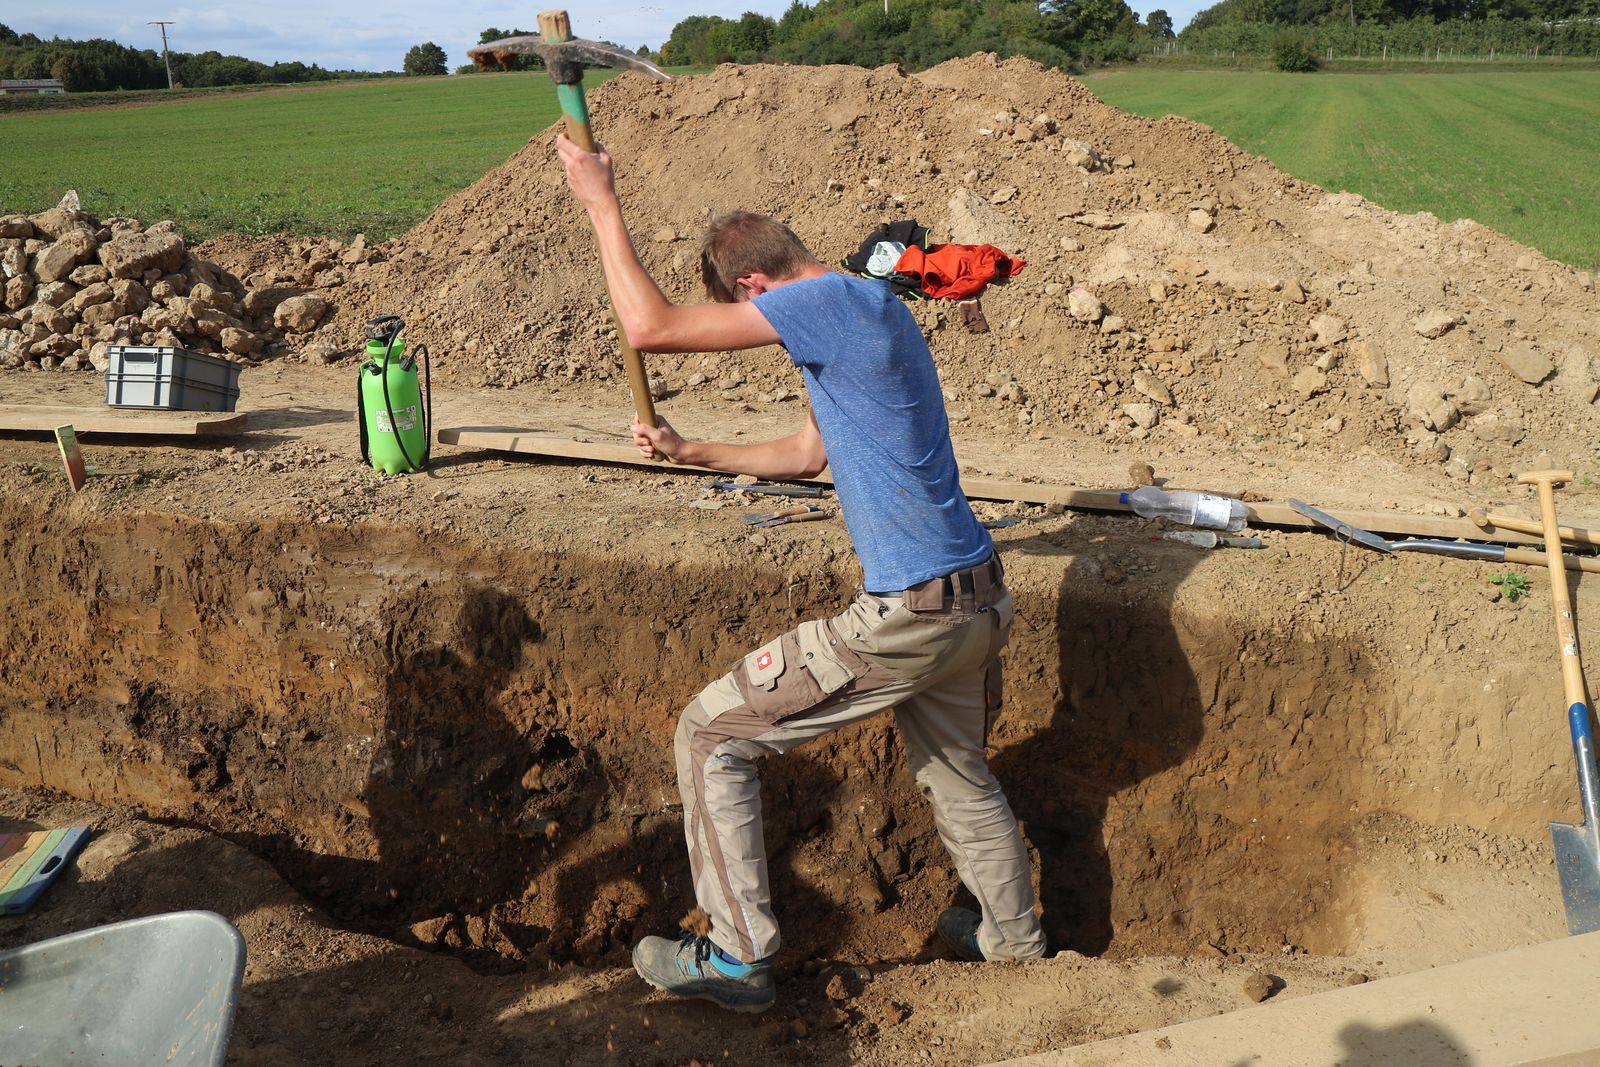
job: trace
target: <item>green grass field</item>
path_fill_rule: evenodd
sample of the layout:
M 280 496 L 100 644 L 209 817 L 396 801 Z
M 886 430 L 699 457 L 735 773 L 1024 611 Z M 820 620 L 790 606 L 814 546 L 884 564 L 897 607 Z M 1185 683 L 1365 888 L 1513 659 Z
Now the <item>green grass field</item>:
M 1299 76 L 1272 72 L 1145 70 L 1130 68 L 1088 77 L 1085 83 L 1111 105 L 1151 118 L 1173 113 L 1208 124 L 1246 150 L 1265 156 L 1286 172 L 1329 189 L 1355 191 L 1389 208 L 1409 212 L 1427 210 L 1444 219 L 1472 218 L 1566 262 L 1591 268 L 1600 262 L 1600 71 L 1453 75 L 1320 73 Z
M 543 73 L 359 82 L 197 98 L 161 105 L 0 116 L 0 142 L 18 166 L 0 167 L 0 213 L 40 211 L 76 187 L 86 209 L 102 217 L 124 213 L 149 221 L 172 217 L 192 239 L 228 232 L 395 236 L 508 156 L 558 115 L 553 89 Z M 1114 105 L 1152 118 L 1171 112 L 1205 122 L 1248 150 L 1265 155 L 1285 171 L 1331 189 L 1356 191 L 1393 209 L 1476 219 L 1567 262 L 1594 267 L 1600 249 L 1600 71 L 1472 74 L 1316 74 L 1128 68 L 1087 78 L 1088 86 Z M 592 72 L 591 87 L 610 72 Z
M 392 237 L 414 225 L 442 200 L 480 178 L 560 115 L 552 85 L 544 72 L 436 78 L 400 78 L 188 100 L 162 105 L 0 116 L 0 142 L 11 165 L 0 167 L 0 214 L 38 211 L 53 205 L 67 188 L 78 189 L 84 209 L 98 216 L 131 215 L 149 222 L 171 217 L 192 240 L 226 232 Z M 585 78 L 591 88 L 614 73 L 596 70 Z

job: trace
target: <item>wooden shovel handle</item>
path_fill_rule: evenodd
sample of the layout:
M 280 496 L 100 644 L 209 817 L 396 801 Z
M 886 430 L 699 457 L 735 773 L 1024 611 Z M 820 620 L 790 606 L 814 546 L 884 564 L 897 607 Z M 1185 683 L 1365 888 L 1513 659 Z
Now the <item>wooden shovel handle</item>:
M 1548 484 L 1553 488 L 1570 482 L 1574 479 L 1574 472 L 1566 470 L 1547 469 L 1538 471 L 1525 472 L 1517 476 L 1517 483 L 1522 484 L 1540 486 Z M 1553 505 L 1553 495 L 1551 501 Z
M 642 357 L 631 344 L 616 312 L 613 298 L 611 311 L 637 417 L 645 426 L 656 427 L 658 422 Z M 586 152 L 594 153 L 596 148 L 581 80 L 573 84 L 556 83 L 556 88 L 569 138 Z M 541 36 L 548 43 L 556 44 L 572 39 L 569 15 L 564 9 L 538 13 L 537 20 Z M 657 453 L 654 458 L 668 458 Z
M 1586 704 L 1586 689 L 1576 631 L 1574 625 L 1569 586 L 1565 567 L 1548 567 L 1555 615 L 1565 697 L 1569 705 Z M 1547 555 L 1553 560 L 1561 557 L 1561 548 L 1554 496 L 1555 486 L 1572 480 L 1573 474 L 1569 471 L 1545 470 L 1518 475 L 1518 483 L 1535 485 L 1538 489 Z
M 1509 563 L 1533 566 L 1547 567 L 1549 557 L 1545 552 L 1527 548 L 1514 548 L 1508 547 L 1505 551 L 1504 560 Z M 1561 558 L 1566 570 L 1600 574 L 1600 558 L 1569 555 L 1564 554 Z
M 1484 509 L 1474 509 L 1469 512 L 1469 517 L 1480 529 L 1491 530 L 1497 528 L 1530 535 L 1543 536 L 1543 523 L 1518 517 L 1489 512 Z M 1558 535 L 1562 540 L 1578 545 L 1600 547 L 1600 535 L 1586 528 L 1558 526 Z

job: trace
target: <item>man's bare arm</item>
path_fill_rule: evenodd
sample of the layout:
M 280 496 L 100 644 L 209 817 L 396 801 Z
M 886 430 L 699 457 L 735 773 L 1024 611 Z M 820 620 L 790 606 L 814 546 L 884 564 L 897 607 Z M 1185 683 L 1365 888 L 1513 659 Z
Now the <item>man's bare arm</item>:
M 746 474 L 765 479 L 785 479 L 814 477 L 826 467 L 826 454 L 814 414 L 809 412 L 806 425 L 795 434 L 765 442 L 747 445 L 685 440 L 663 419 L 657 427 L 646 427 L 636 419 L 631 426 L 635 441 L 647 459 L 658 453 L 671 457 L 672 462 L 696 465 L 737 474 Z
M 567 171 L 569 184 L 588 211 L 595 231 L 611 299 L 628 340 L 639 351 L 666 352 L 727 351 L 778 343 L 779 335 L 751 303 L 678 306 L 668 300 L 640 261 L 625 224 L 613 183 L 610 157 L 602 150 L 594 155 L 582 151 L 562 134 L 556 143 Z

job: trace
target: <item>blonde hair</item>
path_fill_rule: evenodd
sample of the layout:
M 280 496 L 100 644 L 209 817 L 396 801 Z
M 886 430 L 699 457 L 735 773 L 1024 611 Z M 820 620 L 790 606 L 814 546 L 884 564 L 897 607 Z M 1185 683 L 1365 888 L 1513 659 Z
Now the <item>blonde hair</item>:
M 789 279 L 817 261 L 797 235 L 786 225 L 771 217 L 751 212 L 736 211 L 720 214 L 711 219 L 701 244 L 701 273 L 708 296 L 714 301 L 728 303 L 742 299 L 737 279 L 753 273 L 762 273 L 774 279 Z

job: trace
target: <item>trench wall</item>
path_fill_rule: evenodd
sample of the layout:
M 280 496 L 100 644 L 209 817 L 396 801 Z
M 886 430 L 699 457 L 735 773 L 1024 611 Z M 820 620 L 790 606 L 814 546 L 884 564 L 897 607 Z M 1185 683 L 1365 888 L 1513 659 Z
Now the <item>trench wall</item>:
M 669 753 L 677 710 L 748 648 L 806 616 L 834 611 L 851 590 L 845 569 L 792 578 L 772 564 L 709 568 L 684 561 L 501 549 L 385 525 L 232 524 L 151 512 L 73 520 L 17 500 L 0 501 L 0 785 L 51 790 L 218 830 L 264 855 L 338 920 L 405 936 L 422 919 L 449 942 L 500 959 L 558 959 L 620 953 L 636 934 L 680 916 L 688 884 Z M 1113 586 L 1075 545 L 1033 539 L 1006 554 L 1019 609 L 993 760 L 1032 845 L 1048 931 L 1055 945 L 1090 952 L 1188 951 L 1205 941 L 1269 951 L 1286 940 L 1322 952 L 1343 947 L 1349 876 L 1361 863 L 1345 831 L 1377 810 L 1533 837 L 1571 811 L 1563 721 L 1549 699 L 1542 613 L 1487 621 L 1475 605 L 1438 608 L 1378 590 L 1305 600 L 1302 573 L 1280 563 L 1250 589 L 1186 567 Z M 807 951 L 871 959 L 913 954 L 957 888 L 885 719 L 844 732 L 765 766 L 768 849 L 789 943 Z

